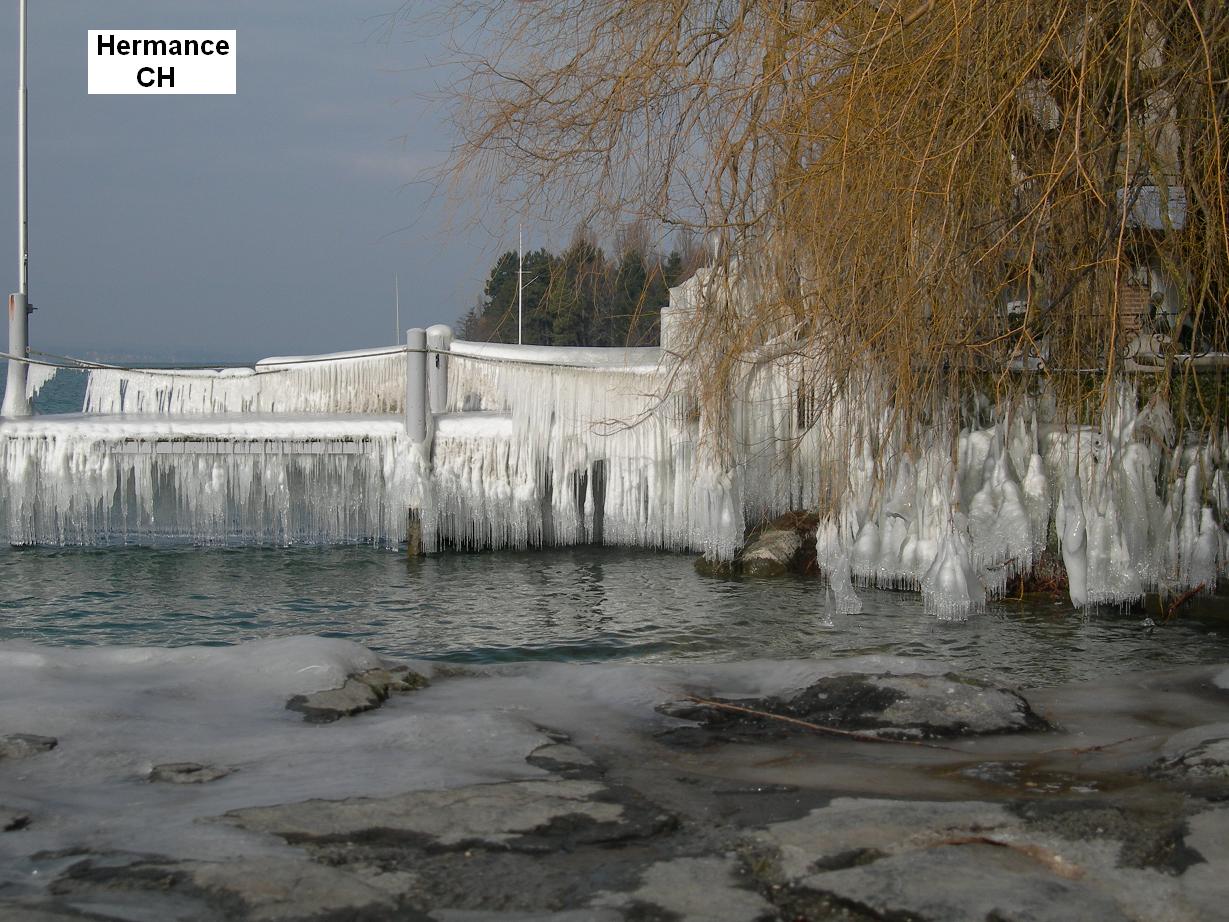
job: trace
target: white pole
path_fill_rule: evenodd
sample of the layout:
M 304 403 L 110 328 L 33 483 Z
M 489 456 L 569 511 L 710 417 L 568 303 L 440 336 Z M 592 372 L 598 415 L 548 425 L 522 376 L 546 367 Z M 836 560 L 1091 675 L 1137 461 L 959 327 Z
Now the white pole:
M 518 345 L 523 343 L 523 226 L 518 224 L 518 340 Z
M 28 144 L 27 77 L 27 0 L 20 0 L 19 15 L 19 80 L 18 103 L 18 168 L 19 178 L 18 199 L 19 221 L 19 293 L 28 298 L 29 292 L 28 267 Z
M 27 0 L 19 0 L 18 111 L 18 225 L 19 291 L 9 297 L 9 353 L 16 356 L 28 357 L 28 324 L 29 302 L 28 263 L 28 131 L 27 96 Z M 25 363 L 9 360 L 6 389 L 0 414 L 9 417 L 29 416 L 31 412 L 26 390 L 28 367 Z
M 427 335 L 425 329 L 414 328 L 407 331 L 407 376 L 406 387 L 405 422 L 407 434 L 412 443 L 422 445 L 426 443 L 428 432 L 427 420 L 428 408 L 427 385 Z
M 400 324 L 399 301 L 399 274 L 395 274 L 395 342 L 400 342 L 402 331 Z
M 432 414 L 442 414 L 447 412 L 448 400 L 448 362 L 453 330 L 447 325 L 437 324 L 426 329 L 428 353 L 427 360 L 427 387 L 429 407 Z

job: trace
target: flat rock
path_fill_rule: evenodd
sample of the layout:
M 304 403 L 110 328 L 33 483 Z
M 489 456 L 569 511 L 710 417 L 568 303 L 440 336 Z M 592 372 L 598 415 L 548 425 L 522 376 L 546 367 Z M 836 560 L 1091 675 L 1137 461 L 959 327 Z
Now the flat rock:
M 0 736 L 0 760 L 10 759 L 14 760 L 28 758 L 54 749 L 58 744 L 58 739 L 51 737 L 19 733 Z
M 594 907 L 617 907 L 635 911 L 639 908 L 642 917 L 653 918 L 652 911 L 657 910 L 673 922 L 751 922 L 776 916 L 774 906 L 757 893 L 738 884 L 736 862 L 729 857 L 683 857 L 655 863 L 644 871 L 639 888 L 631 892 L 602 894 L 593 901 Z
M 199 784 L 214 781 L 232 774 L 232 769 L 192 762 L 156 764 L 148 774 L 148 781 L 155 782 L 182 784 Z
M 1188 810 L 1181 796 L 1118 801 L 1105 797 L 1033 798 L 1006 803 L 904 801 L 842 797 L 797 819 L 768 825 L 747 840 L 746 847 L 763 882 L 790 894 L 787 906 L 793 914 L 810 918 L 866 917 L 931 922 L 954 920 L 1048 922 L 1082 919 L 1189 920 L 1203 917 L 1170 911 L 1185 898 L 1215 902 L 1209 894 L 1222 874 L 1208 874 L 1208 861 L 1216 860 L 1216 849 L 1205 856 L 1184 840 Z M 1191 831 L 1205 836 L 1216 824 L 1198 815 Z
M 8 901 L 0 901 L 0 918 L 8 922 L 114 922 L 115 916 L 104 916 L 80 911 L 67 906 L 34 904 L 26 902 Z
M 1161 756 L 1148 768 L 1148 773 L 1154 777 L 1175 781 L 1199 783 L 1229 781 L 1229 724 L 1222 723 L 1193 728 L 1170 738 L 1164 747 Z
M 169 918 L 235 918 L 261 922 L 335 918 L 374 920 L 427 920 L 426 916 L 399 905 L 393 897 L 340 870 L 305 860 L 262 857 L 226 862 L 190 861 L 140 861 L 119 866 L 85 860 L 68 869 L 51 885 L 52 892 L 75 903 L 106 903 L 108 893 L 137 902 L 145 911 L 145 917 L 154 918 L 161 907 Z
M 819 869 L 841 868 L 916 848 L 932 846 L 951 838 L 1015 832 L 1023 823 L 1002 805 L 982 802 L 919 802 L 854 798 L 838 798 L 800 818 L 770 825 L 754 837 L 758 843 L 775 851 L 780 873 L 788 880 L 798 880 Z
M 31 818 L 27 812 L 0 805 L 0 832 L 14 832 L 25 828 L 30 824 Z
M 844 675 L 821 678 L 793 696 L 732 700 L 713 700 L 828 727 L 899 739 L 926 739 L 1052 729 L 1016 691 L 952 674 L 938 676 L 921 674 Z M 701 704 L 667 705 L 660 710 L 673 716 L 700 721 L 707 730 L 736 735 L 782 735 L 809 731 L 794 724 L 725 710 Z
M 878 918 L 905 918 L 919 922 L 983 922 L 1007 918 L 1015 922 L 1125 922 L 1129 918 L 1107 893 L 1078 881 L 1054 875 L 1032 857 L 1015 850 L 978 843 L 913 851 L 850 868 L 814 874 L 800 882 L 803 889 L 832 896 L 841 904 L 873 914 Z
M 430 918 L 439 922 L 626 922 L 625 914 L 613 909 L 597 909 L 565 910 L 554 912 L 511 912 L 479 910 L 442 909 L 431 912 Z
M 274 834 L 292 843 L 380 842 L 432 849 L 461 849 L 478 847 L 535 852 L 543 852 L 589 844 L 604 844 L 651 836 L 673 826 L 674 818 L 629 791 L 617 791 L 598 782 L 575 779 L 553 779 L 476 785 L 441 791 L 418 791 L 386 798 L 359 798 L 337 801 L 314 800 L 293 804 L 230 811 L 223 820 L 246 829 Z
M 286 704 L 287 709 L 302 713 L 308 723 L 326 723 L 377 708 L 393 693 L 407 692 L 427 686 L 428 682 L 426 678 L 404 667 L 391 667 L 371 670 L 348 677 L 341 687 L 293 696 Z

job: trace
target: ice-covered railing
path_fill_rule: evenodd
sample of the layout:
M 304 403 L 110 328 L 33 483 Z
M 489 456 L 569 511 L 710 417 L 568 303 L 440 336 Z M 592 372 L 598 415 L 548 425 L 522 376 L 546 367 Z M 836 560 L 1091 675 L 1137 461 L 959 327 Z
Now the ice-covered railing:
M 857 610 L 857 586 L 921 590 L 932 612 L 962 618 L 1003 593 L 1013 577 L 1030 572 L 1047 548 L 1060 554 L 1076 605 L 1126 604 L 1153 590 L 1211 589 L 1229 566 L 1229 433 L 1180 434 L 1160 402 L 1141 408 L 1126 383 L 1096 425 L 1064 425 L 1030 403 L 997 408 L 998 421 L 954 432 L 941 427 L 906 444 L 894 435 L 883 389 L 870 379 L 826 392 L 823 354 L 800 349 L 787 332 L 740 358 L 741 370 L 724 402 L 698 402 L 705 367 L 672 332 L 672 351 L 543 347 L 454 342 L 437 329 L 416 348 L 268 360 L 251 369 L 205 372 L 93 370 L 89 408 L 166 421 L 240 412 L 256 427 L 313 415 L 326 428 L 352 424 L 369 433 L 356 456 L 289 449 L 242 455 L 143 455 L 123 450 L 134 433 L 84 425 L 74 433 L 3 426 L 4 512 L 11 541 L 54 543 L 167 536 L 271 542 L 365 540 L 393 544 L 405 536 L 407 510 L 417 510 L 425 547 L 513 547 L 593 541 L 734 555 L 746 525 L 792 510 L 818 513 L 817 555 L 829 575 L 835 609 Z
M 333 544 L 359 541 L 393 546 L 406 539 L 407 507 L 422 503 L 423 464 L 398 419 L 324 418 L 313 420 L 257 417 L 208 420 L 190 417 L 157 421 L 40 417 L 4 422 L 0 429 L 0 518 L 10 543 L 64 545 L 185 540 L 203 544 Z
M 737 486 L 728 474 L 706 459 L 687 397 L 672 388 L 673 371 L 657 349 L 596 349 L 482 344 L 454 342 L 448 356 L 448 412 L 459 414 L 478 412 L 508 414 L 507 441 L 469 442 L 463 451 L 448 435 L 434 447 L 436 495 L 454 530 L 478 529 L 501 504 L 540 505 L 526 514 L 530 522 L 542 521 L 539 533 L 543 541 L 568 544 L 589 540 L 660 548 L 700 550 L 715 557 L 731 557 L 742 541 L 744 521 Z
M 401 413 L 405 397 L 406 357 L 403 346 L 311 356 L 286 356 L 263 359 L 253 367 L 212 369 L 146 369 L 90 368 L 83 411 L 92 414 L 182 415 L 240 413 L 365 413 Z

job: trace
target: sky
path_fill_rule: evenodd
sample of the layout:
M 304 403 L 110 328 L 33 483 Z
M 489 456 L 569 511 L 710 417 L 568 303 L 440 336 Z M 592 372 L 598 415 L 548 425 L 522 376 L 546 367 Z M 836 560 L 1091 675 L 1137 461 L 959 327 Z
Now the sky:
M 478 300 L 489 267 L 500 252 L 516 247 L 515 230 L 494 235 L 486 226 L 508 227 L 506 215 L 480 225 L 465 221 L 424 175 L 445 160 L 453 139 L 437 89 L 454 76 L 442 29 L 425 21 L 388 35 L 386 16 L 402 6 L 399 0 L 33 0 L 30 4 L 30 225 L 31 347 L 56 353 L 145 359 L 241 359 L 389 344 L 395 339 L 393 281 L 400 275 L 401 327 L 454 321 Z M 237 29 L 238 93 L 234 96 L 89 96 L 86 92 L 86 34 L 89 29 Z M 16 199 L 17 0 L 0 0 L 0 290 L 17 288 Z

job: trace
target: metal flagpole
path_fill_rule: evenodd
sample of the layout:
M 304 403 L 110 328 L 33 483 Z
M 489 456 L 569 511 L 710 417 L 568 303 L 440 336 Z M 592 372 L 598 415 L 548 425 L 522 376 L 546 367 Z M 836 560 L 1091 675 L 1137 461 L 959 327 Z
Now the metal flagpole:
M 18 159 L 18 234 L 19 290 L 9 297 L 9 353 L 18 356 L 28 356 L 29 283 L 28 276 L 28 123 L 27 100 L 27 0 L 19 0 Z M 9 360 L 6 390 L 0 414 L 7 417 L 29 416 L 31 411 L 26 389 L 28 367 L 26 363 Z

